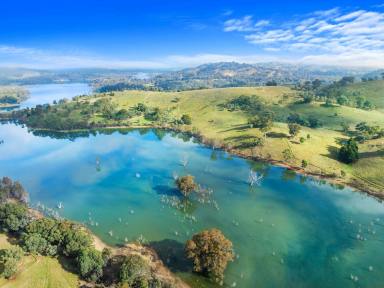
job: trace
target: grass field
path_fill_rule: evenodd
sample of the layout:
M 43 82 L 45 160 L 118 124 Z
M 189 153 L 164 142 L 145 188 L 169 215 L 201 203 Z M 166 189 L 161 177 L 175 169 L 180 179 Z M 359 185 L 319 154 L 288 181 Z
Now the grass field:
M 384 80 L 380 80 L 378 81 L 370 81 L 362 83 L 358 83 L 350 85 L 346 88 L 347 91 L 352 93 L 356 92 L 363 96 L 371 102 L 379 109 L 384 112 Z
M 8 280 L 0 277 L 0 287 L 3 288 L 72 288 L 79 287 L 78 277 L 74 274 L 63 269 L 63 268 L 57 259 L 43 256 L 24 256 L 20 262 L 18 272 L 14 279 Z M 5 234 L 0 234 L 0 249 L 5 249 L 11 247 L 12 245 Z
M 370 111 L 344 106 L 325 107 L 322 103 L 297 104 L 298 98 L 294 90 L 287 87 L 258 87 L 256 88 L 231 88 L 200 90 L 177 92 L 162 92 L 132 91 L 116 92 L 111 98 L 119 107 L 128 109 L 140 102 L 152 107 L 158 107 L 162 109 L 170 109 L 175 117 L 179 117 L 183 114 L 189 114 L 192 118 L 192 126 L 202 134 L 204 138 L 234 147 L 253 137 L 262 135 L 258 129 L 249 128 L 247 124 L 247 115 L 239 111 L 231 112 L 218 108 L 220 104 L 241 95 L 257 95 L 273 110 L 280 119 L 284 119 L 292 112 L 296 112 L 305 117 L 315 116 L 321 120 L 323 127 L 315 129 L 303 127 L 299 136 L 290 140 L 286 123 L 276 122 L 266 138 L 264 146 L 251 149 L 233 149 L 236 153 L 248 156 L 252 156 L 284 162 L 292 166 L 300 167 L 302 159 L 307 161 L 311 164 L 305 170 L 309 173 L 332 175 L 339 178 L 342 170 L 348 173 L 343 182 L 358 182 L 361 189 L 384 191 L 384 150 L 384 140 L 368 141 L 360 145 L 361 158 L 355 165 L 346 165 L 339 162 L 336 158 L 336 152 L 339 146 L 339 140 L 347 137 L 341 131 L 341 122 L 348 123 L 352 128 L 358 123 L 364 121 L 372 125 L 384 126 L 384 111 L 376 110 Z M 137 117 L 129 120 L 129 125 L 134 126 L 152 125 L 142 117 Z M 293 152 L 294 158 L 288 161 L 283 158 L 282 151 L 288 148 Z M 297 140 L 301 137 L 307 138 L 308 133 L 311 137 L 302 144 Z

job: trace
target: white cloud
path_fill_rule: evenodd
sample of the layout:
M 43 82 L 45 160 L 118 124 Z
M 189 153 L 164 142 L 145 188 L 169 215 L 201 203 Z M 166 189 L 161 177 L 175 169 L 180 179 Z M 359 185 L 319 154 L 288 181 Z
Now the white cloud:
M 253 17 L 249 15 L 247 15 L 242 18 L 238 19 L 230 19 L 224 22 L 224 31 L 227 32 L 231 32 L 235 31 L 242 32 L 257 31 L 259 27 L 263 27 L 269 25 L 270 22 L 267 20 L 260 20 L 256 22 L 252 19 Z
M 268 20 L 268 27 L 264 26 L 259 29 L 254 29 L 254 23 L 250 14 L 245 18 L 234 20 L 238 24 L 247 24 L 241 27 L 229 26 L 234 29 L 224 29 L 228 32 L 233 31 L 245 33 L 244 38 L 250 43 L 258 46 L 266 51 L 275 51 L 279 50 L 288 52 L 305 62 L 309 62 L 317 64 L 322 64 L 327 63 L 332 64 L 336 63 L 340 65 L 349 66 L 357 66 L 384 67 L 383 53 L 384 49 L 384 13 L 378 11 L 356 10 L 343 11 L 339 8 L 335 8 L 328 10 L 318 11 L 291 19 L 281 23 L 273 23 Z

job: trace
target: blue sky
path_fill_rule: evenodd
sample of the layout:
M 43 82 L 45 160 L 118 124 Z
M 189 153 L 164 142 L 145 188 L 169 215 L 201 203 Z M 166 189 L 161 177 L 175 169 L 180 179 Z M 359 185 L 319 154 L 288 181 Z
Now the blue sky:
M 252 63 L 270 61 L 351 66 L 384 67 L 384 1 L 336 1 L 282 1 L 274 0 L 264 1 L 228 0 L 182 1 L 124 1 L 120 0 L 98 1 L 67 0 L 63 1 L 20 1 L 14 0 L 1 2 L 0 29 L 0 65 L 42 68 L 106 67 L 113 68 L 178 68 L 197 65 L 208 62 L 227 61 L 235 61 Z

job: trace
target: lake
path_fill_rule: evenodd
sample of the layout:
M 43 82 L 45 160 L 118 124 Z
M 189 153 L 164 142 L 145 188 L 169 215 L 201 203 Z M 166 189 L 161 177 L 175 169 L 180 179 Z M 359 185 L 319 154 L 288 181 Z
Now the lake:
M 183 257 L 184 242 L 199 230 L 217 227 L 233 242 L 236 258 L 226 269 L 225 287 L 382 287 L 384 280 L 382 268 L 384 257 L 383 245 L 384 237 L 384 205 L 373 198 L 342 187 L 336 187 L 309 177 L 303 177 L 283 168 L 239 158 L 220 151 L 205 147 L 185 135 L 152 129 L 110 131 L 75 134 L 50 134 L 32 133 L 26 128 L 12 124 L 2 124 L 0 128 L 0 139 L 5 141 L 0 146 L 0 174 L 20 181 L 29 192 L 32 206 L 48 207 L 63 217 L 83 223 L 108 244 L 122 244 L 128 241 L 141 240 L 155 248 L 166 265 L 195 287 L 208 287 L 203 278 L 192 274 L 190 266 Z M 174 176 L 192 174 L 206 193 L 192 196 L 187 200 L 180 197 L 174 185 Z M 251 187 L 247 181 L 251 170 L 263 176 L 259 184 Z
M 17 109 L 32 108 L 39 104 L 51 104 L 55 101 L 66 98 L 70 99 L 75 96 L 80 95 L 88 94 L 92 92 L 92 88 L 88 84 L 82 83 L 68 83 L 66 84 L 48 84 L 34 85 L 30 85 L 22 86 L 29 92 L 28 99 L 25 101 L 21 102 Z M 5 110 L 11 110 L 13 109 L 6 108 Z

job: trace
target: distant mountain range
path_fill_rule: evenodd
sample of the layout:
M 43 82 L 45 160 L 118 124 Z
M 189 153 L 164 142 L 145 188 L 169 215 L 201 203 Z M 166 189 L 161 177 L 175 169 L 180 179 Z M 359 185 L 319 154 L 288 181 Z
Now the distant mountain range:
M 351 76 L 362 77 L 367 74 L 376 72 L 365 69 L 353 69 L 325 66 L 298 65 L 277 63 L 268 63 L 250 64 L 231 62 L 214 63 L 204 64 L 193 68 L 189 68 L 178 71 L 131 70 L 97 69 L 47 70 L 38 70 L 18 68 L 0 68 L 0 84 L 18 84 L 22 85 L 29 84 L 78 82 L 92 83 L 98 91 L 105 92 L 117 90 L 132 89 L 175 90 L 183 90 L 222 87 L 251 86 L 270 84 L 292 84 L 303 81 L 317 79 L 328 81 L 337 80 L 344 76 Z

